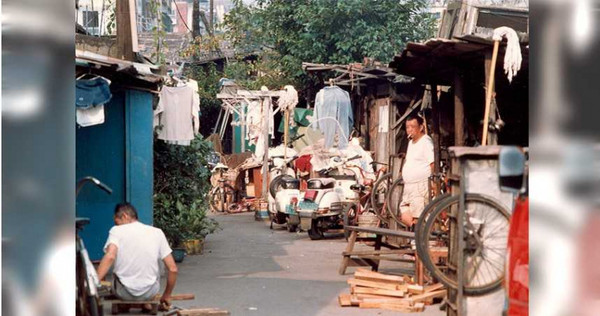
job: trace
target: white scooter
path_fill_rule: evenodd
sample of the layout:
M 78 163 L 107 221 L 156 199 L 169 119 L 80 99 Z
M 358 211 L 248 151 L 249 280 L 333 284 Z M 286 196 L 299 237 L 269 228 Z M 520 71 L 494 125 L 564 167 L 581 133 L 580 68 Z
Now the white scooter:
M 271 229 L 273 229 L 273 224 L 283 225 L 287 225 L 288 231 L 293 232 L 297 229 L 300 220 L 294 220 L 295 218 L 290 221 L 290 215 L 296 215 L 295 209 L 300 196 L 299 185 L 299 181 L 294 170 L 290 165 L 294 160 L 298 158 L 297 156 L 285 158 L 282 156 L 273 156 L 271 159 L 271 166 L 269 174 L 271 181 L 270 181 L 268 198 L 269 204 L 269 216 L 271 220 Z
M 326 173 L 326 177 L 309 179 L 307 183 L 307 189 L 302 199 L 297 206 L 297 211 L 301 229 L 307 231 L 311 240 L 318 240 L 323 238 L 326 231 L 330 229 L 339 229 L 343 228 L 343 211 L 345 203 L 351 203 L 357 199 L 357 192 L 351 189 L 352 185 L 357 184 L 357 178 L 356 174 L 347 174 L 345 165 L 349 161 L 362 158 L 358 155 L 351 158 L 347 158 L 333 157 L 329 162 L 330 167 L 321 173 Z

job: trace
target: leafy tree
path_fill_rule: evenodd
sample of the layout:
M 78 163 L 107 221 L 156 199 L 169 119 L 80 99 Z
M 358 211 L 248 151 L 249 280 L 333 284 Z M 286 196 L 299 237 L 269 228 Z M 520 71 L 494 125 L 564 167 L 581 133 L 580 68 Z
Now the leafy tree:
M 435 19 L 427 10 L 427 1 L 419 0 L 258 0 L 254 6 L 247 6 L 240 0 L 235 0 L 235 7 L 225 18 L 229 40 L 239 49 L 245 52 L 259 51 L 267 52 L 271 55 L 267 60 L 276 60 L 279 67 L 273 72 L 298 78 L 304 75 L 300 67 L 302 62 L 345 64 L 355 62 L 362 62 L 364 57 L 368 57 L 385 62 L 390 60 L 411 41 L 421 41 L 432 36 L 435 26 Z

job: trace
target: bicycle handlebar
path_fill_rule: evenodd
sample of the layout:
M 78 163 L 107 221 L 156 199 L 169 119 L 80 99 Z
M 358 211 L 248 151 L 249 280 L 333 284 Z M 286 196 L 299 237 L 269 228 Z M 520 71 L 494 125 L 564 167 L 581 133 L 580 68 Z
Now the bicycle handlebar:
M 76 196 L 78 195 L 80 191 L 87 182 L 91 182 L 109 194 L 112 194 L 113 190 L 108 186 L 96 178 L 91 176 L 88 176 L 81 179 L 77 182 L 76 191 Z

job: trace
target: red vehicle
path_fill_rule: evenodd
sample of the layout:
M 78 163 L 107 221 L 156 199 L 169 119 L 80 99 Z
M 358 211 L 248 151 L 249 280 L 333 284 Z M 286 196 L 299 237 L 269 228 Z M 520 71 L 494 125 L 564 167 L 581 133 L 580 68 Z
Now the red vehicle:
M 503 147 L 500 153 L 499 162 L 499 172 L 500 186 L 502 190 L 516 193 L 514 208 L 511 218 L 508 239 L 505 281 L 505 287 L 507 298 L 507 305 L 504 314 L 508 316 L 528 316 L 529 300 L 529 205 L 526 165 L 525 155 L 522 149 L 515 147 Z

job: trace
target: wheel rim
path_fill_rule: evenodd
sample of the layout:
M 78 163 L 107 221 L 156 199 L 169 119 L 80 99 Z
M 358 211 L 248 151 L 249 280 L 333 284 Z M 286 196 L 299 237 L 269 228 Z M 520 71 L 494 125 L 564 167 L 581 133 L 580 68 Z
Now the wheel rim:
M 504 263 L 508 233 L 508 212 L 497 202 L 479 195 L 468 195 L 465 202 L 466 208 L 465 213 L 466 217 L 464 227 L 466 239 L 465 254 L 465 272 L 464 281 L 466 294 L 473 295 L 481 295 L 497 289 L 501 284 L 504 277 Z M 458 206 L 458 195 L 441 201 L 426 222 L 422 237 L 435 237 L 434 245 L 430 245 L 429 239 L 422 239 L 420 244 L 423 262 L 435 277 L 448 286 L 456 289 L 458 285 L 456 277 L 451 277 L 447 272 L 457 269 L 448 264 L 447 254 L 452 252 L 453 245 L 450 239 L 450 222 L 453 221 L 456 226 L 456 219 L 450 215 Z M 446 251 L 446 256 L 441 255 Z M 444 217 L 445 211 L 448 216 Z

